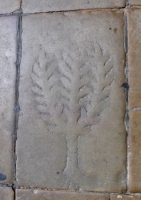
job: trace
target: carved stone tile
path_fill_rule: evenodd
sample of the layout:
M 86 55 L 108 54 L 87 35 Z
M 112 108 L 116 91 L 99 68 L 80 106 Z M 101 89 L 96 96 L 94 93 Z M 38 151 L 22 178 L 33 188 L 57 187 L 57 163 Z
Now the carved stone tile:
M 81 9 L 98 8 L 107 8 L 124 7 L 126 3 L 126 0 L 89 0 L 70 0 L 72 1 L 66 0 L 30 0 L 23 0 L 22 4 L 23 12 L 28 13 L 42 12 L 53 11 L 59 11 L 64 10 L 62 11 L 68 10 Z
M 15 91 L 15 72 L 16 50 L 16 18 L 14 17 L 0 17 L 0 183 L 7 183 L 12 182 L 13 163 L 12 152 L 12 137 L 13 131 L 14 117 L 14 113 Z
M 31 186 L 44 188 L 67 189 L 79 189 L 87 191 L 105 191 L 120 192 L 125 190 L 126 172 L 126 136 L 124 124 L 125 106 L 125 99 L 124 88 L 121 87 L 125 80 L 124 73 L 124 63 L 125 59 L 124 46 L 124 16 L 122 11 L 98 11 L 88 12 L 78 12 L 46 14 L 32 15 L 23 17 L 23 49 L 21 69 L 20 92 L 20 105 L 21 109 L 19 123 L 17 147 L 17 179 L 20 186 Z
M 20 0 L 1 0 L 0 3 L 0 14 L 6 13 L 10 13 L 15 11 L 20 8 Z
M 10 188 L 0 188 L 0 200 L 14 200 L 14 194 L 12 189 Z
M 141 5 L 141 0 L 129 0 L 130 5 Z
M 129 86 L 130 84 L 129 93 L 129 109 L 131 109 L 140 108 L 141 106 L 141 100 L 140 102 L 141 96 L 141 72 L 140 68 L 141 60 L 141 42 L 140 38 L 141 32 L 141 24 L 140 26 L 141 20 L 141 9 L 129 9 L 128 12 L 128 27 L 129 37 L 128 35 L 129 41 L 129 50 L 128 54 L 129 70 Z
M 116 194 L 118 195 L 113 194 L 109 196 L 112 197 L 109 199 L 114 200 L 141 200 L 141 195 L 135 194 L 137 195 L 122 195 Z
M 45 200 L 77 200 L 109 200 L 109 195 L 105 194 L 101 194 L 83 193 L 65 192 L 46 191 L 40 190 L 20 190 L 20 189 L 16 191 L 16 200 L 40 200 L 38 199 Z

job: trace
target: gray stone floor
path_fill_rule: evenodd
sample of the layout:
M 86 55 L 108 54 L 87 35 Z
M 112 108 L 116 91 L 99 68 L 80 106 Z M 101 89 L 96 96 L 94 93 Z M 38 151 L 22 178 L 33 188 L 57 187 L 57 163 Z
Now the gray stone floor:
M 141 199 L 141 147 L 140 143 L 141 121 L 141 72 L 140 68 L 141 62 L 141 33 L 141 2 L 137 0 L 106 0 L 59 0 L 29 0 L 0 1 L 0 98 L 0 128 L 1 132 L 0 149 L 0 200 L 51 200 L 55 199 L 70 200 L 74 199 L 91 200 Z

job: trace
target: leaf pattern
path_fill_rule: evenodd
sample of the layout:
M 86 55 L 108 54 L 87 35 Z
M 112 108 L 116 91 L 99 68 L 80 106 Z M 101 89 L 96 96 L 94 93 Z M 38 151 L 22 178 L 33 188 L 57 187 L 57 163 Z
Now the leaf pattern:
M 41 115 L 43 120 L 45 120 L 50 128 L 53 127 L 54 132 L 59 132 L 65 134 L 63 129 L 67 130 L 68 125 L 73 125 L 80 126 L 82 130 L 87 127 L 90 127 L 95 124 L 95 119 L 100 116 L 102 112 L 106 107 L 108 100 L 109 100 L 111 88 L 114 81 L 114 62 L 110 55 L 104 51 L 99 43 L 95 43 L 85 50 L 77 46 L 71 51 L 66 47 L 65 51 L 60 51 L 57 56 L 54 54 L 42 52 L 41 53 L 33 65 L 31 77 L 32 77 L 33 85 L 32 90 L 34 94 L 38 109 Z

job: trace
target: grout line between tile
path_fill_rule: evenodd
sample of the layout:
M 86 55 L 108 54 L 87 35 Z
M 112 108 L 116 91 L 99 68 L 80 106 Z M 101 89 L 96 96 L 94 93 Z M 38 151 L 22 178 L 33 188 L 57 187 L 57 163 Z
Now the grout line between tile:
M 0 186 L 1 188 L 6 187 L 12 187 L 12 183 L 6 184 L 5 183 L 1 183 Z
M 58 13 L 62 13 L 77 12 L 83 12 L 87 11 L 85 12 L 90 11 L 101 11 L 112 10 L 110 11 L 117 10 L 115 11 L 122 10 L 123 10 L 127 7 L 115 7 L 111 8 L 94 8 L 80 9 L 70 10 L 66 10 L 52 11 L 41 12 L 37 12 L 29 13 L 31 12 L 23 13 L 24 16 L 30 15 L 43 14 L 49 14 Z
M 126 58 L 126 69 L 125 67 L 126 82 L 128 87 L 126 91 L 126 108 L 125 123 L 126 130 L 127 134 L 126 139 L 126 149 L 127 147 L 126 152 L 127 157 L 126 162 L 126 166 L 127 180 L 126 178 L 127 189 L 126 193 L 130 192 L 129 191 L 129 184 L 128 186 L 129 182 L 128 184 L 129 176 L 129 166 L 128 161 L 129 163 L 128 159 L 129 161 L 129 119 L 128 104 L 128 97 L 129 85 L 128 74 L 129 76 L 128 61 L 128 21 L 126 9 L 124 13 L 125 17 L 125 42 Z
M 0 17 L 6 16 L 4 17 L 11 16 L 18 16 L 19 14 L 23 16 L 38 14 L 48 14 L 57 13 L 72 12 L 77 12 L 92 11 L 104 11 L 109 10 L 113 11 L 111 10 L 118 10 L 116 11 L 121 10 L 125 11 L 124 10 L 126 7 L 127 9 L 127 6 L 123 7 L 119 7 L 103 8 L 90 8 L 84 9 L 66 10 L 53 11 L 41 12 L 37 12 L 29 13 L 31 12 L 23 13 L 20 5 L 20 9 L 17 10 L 11 13 L 8 13 L 0 14 Z M 21 4 L 22 4 L 22 0 L 21 0 Z M 130 5 L 129 7 L 131 7 Z
M 128 8 L 135 9 L 141 9 L 141 5 L 129 5 L 129 0 L 126 1 L 126 6 L 124 7 L 120 7 L 104 8 L 91 8 L 83 9 L 67 10 L 52 11 L 42 12 L 37 12 L 29 13 L 31 12 L 23 13 L 20 5 L 20 9 L 17 10 L 11 13 L 8 13 L 0 14 L 0 17 L 17 16 L 26 16 L 31 15 L 42 14 L 46 14 L 61 13 L 77 12 L 98 11 L 104 11 L 108 10 L 115 11 L 113 10 L 117 11 L 119 10 L 126 11 L 124 10 Z M 21 6 L 22 4 L 22 0 L 21 1 Z
M 14 192 L 14 199 L 15 197 L 15 189 L 17 189 L 19 187 L 16 179 L 16 162 L 17 158 L 16 151 L 17 133 L 18 126 L 19 114 L 20 110 L 19 101 L 19 90 L 20 74 L 20 67 L 22 52 L 22 40 L 21 36 L 22 32 L 22 15 L 18 15 L 20 16 L 17 16 L 17 36 L 16 40 L 17 44 L 16 45 L 17 53 L 17 57 L 15 65 L 16 69 L 16 73 L 15 88 L 15 106 L 14 108 L 15 112 L 14 129 L 13 147 L 14 159 L 14 172 L 13 183 L 12 187 Z

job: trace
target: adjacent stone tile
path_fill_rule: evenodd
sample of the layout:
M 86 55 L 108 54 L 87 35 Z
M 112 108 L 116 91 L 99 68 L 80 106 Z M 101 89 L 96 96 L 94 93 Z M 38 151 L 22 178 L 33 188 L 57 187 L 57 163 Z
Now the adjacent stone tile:
M 130 116 L 129 114 L 130 120 L 130 132 L 129 155 L 129 187 L 131 192 L 135 192 L 137 193 L 141 192 L 141 148 L 140 150 L 141 144 L 141 133 L 140 135 L 141 127 L 141 110 L 137 110 L 139 111 L 130 112 Z
M 128 41 L 129 47 L 128 54 L 129 72 L 129 86 L 130 84 L 129 93 L 129 107 L 130 111 L 132 109 L 141 107 L 141 100 L 140 102 L 141 96 L 141 72 L 140 68 L 141 60 L 141 42 L 140 38 L 141 32 L 141 9 L 129 9 L 128 12 Z
M 122 11 L 118 11 L 102 10 L 103 11 L 43 14 L 26 16 L 23 17 L 22 54 L 20 89 L 20 97 L 19 101 L 21 110 L 20 114 L 17 145 L 17 179 L 20 186 L 31 186 L 43 188 L 68 189 L 76 189 L 80 188 L 87 191 L 99 191 L 120 192 L 125 190 L 126 186 L 126 135 L 124 123 L 125 107 L 125 99 L 124 88 L 120 86 L 125 82 L 124 69 L 125 62 L 124 43 L 124 16 Z
M 14 116 L 14 112 L 15 90 L 15 64 L 14 64 L 16 60 L 16 18 L 14 17 L 0 17 L 0 183 L 8 183 L 12 181 L 13 164 L 12 151 L 12 136 L 13 132 Z
M 141 60 L 140 54 L 141 56 L 141 42 L 140 38 L 141 30 L 141 9 L 129 9 L 128 12 L 128 24 L 129 36 L 128 34 L 129 42 L 129 50 L 128 54 L 129 66 L 129 83 L 130 87 L 129 92 L 129 110 L 131 110 L 129 115 L 130 119 L 129 121 L 130 133 L 129 138 L 130 142 L 129 151 L 130 151 L 129 156 L 129 179 L 130 191 L 133 192 L 141 192 L 141 161 L 140 163 L 141 157 L 141 153 L 140 148 L 141 144 L 140 140 L 141 122 L 141 104 L 140 100 L 141 96 L 141 72 L 140 68 Z
M 122 195 L 116 194 L 118 195 L 112 194 L 109 196 L 111 197 L 110 200 L 121 200 L 119 199 L 126 200 L 141 200 L 141 195 L 135 194 L 137 195 Z
M 141 5 L 141 0 L 129 0 L 129 4 L 132 5 Z
M 5 1 L 0 1 L 0 14 L 9 13 L 13 12 L 20 8 L 20 0 L 3 0 Z
M 83 193 L 65 192 L 54 192 L 50 191 L 32 190 L 17 190 L 16 193 L 16 200 L 40 200 L 38 199 L 45 200 L 77 200 L 109 200 L 109 195 L 105 194 L 101 194 Z
M 22 4 L 23 12 L 28 13 L 42 12 L 53 11 L 69 10 L 80 9 L 98 8 L 107 8 L 124 7 L 126 3 L 126 0 L 105 0 L 73 0 L 70 1 L 66 0 L 35 0 L 23 0 Z
M 12 189 L 10 188 L 0 188 L 0 200 L 14 200 L 14 194 Z

